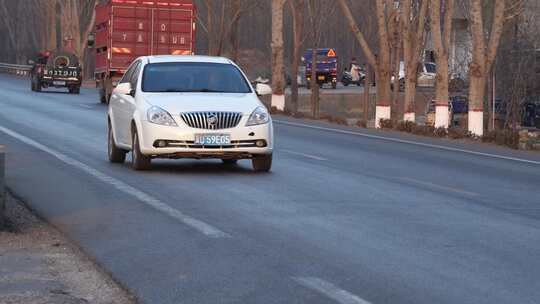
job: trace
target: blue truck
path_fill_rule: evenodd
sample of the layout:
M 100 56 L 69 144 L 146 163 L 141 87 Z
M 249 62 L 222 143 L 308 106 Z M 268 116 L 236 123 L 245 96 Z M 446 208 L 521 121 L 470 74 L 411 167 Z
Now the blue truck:
M 331 48 L 317 48 L 316 65 L 316 69 L 317 81 L 318 85 L 322 88 L 324 84 L 330 83 L 333 89 L 336 89 L 337 85 L 338 58 L 335 50 Z M 305 51 L 304 57 L 304 61 L 306 68 L 306 72 L 307 88 L 310 89 L 312 72 L 312 65 L 313 49 L 309 49 Z

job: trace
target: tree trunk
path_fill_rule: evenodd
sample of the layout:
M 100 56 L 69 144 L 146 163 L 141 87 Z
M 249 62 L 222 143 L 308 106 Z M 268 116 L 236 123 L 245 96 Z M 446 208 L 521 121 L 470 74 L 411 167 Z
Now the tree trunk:
M 301 54 L 301 48 L 303 43 L 304 29 L 304 17 L 303 12 L 304 4 L 304 0 L 300 0 L 296 2 L 290 0 L 289 4 L 291 9 L 293 20 L 293 50 L 291 68 L 291 103 L 289 107 L 289 111 L 294 114 L 296 114 L 298 110 L 298 73 L 300 64 Z
M 363 99 L 364 97 L 363 112 L 363 118 L 367 126 L 370 117 L 369 112 L 369 111 L 371 84 L 372 80 L 371 79 L 371 69 L 369 64 L 366 64 L 365 69 L 365 73 L 366 75 L 364 81 L 364 94 Z
M 415 122 L 415 102 L 418 73 L 418 66 L 421 62 L 421 54 L 424 48 L 425 23 L 429 5 L 429 0 L 416 1 L 404 0 L 402 4 L 400 21 L 402 30 L 401 35 L 403 40 L 404 58 L 405 86 L 404 109 L 404 113 L 403 117 L 405 121 L 410 121 Z M 416 5 L 421 5 L 419 10 L 414 9 Z
M 435 117 L 435 127 L 449 128 L 449 115 L 449 59 L 450 37 L 452 30 L 452 21 L 454 9 L 454 0 L 448 0 L 444 2 L 445 6 L 444 9 L 441 9 L 441 0 L 431 0 L 431 16 L 432 34 L 435 47 L 435 59 L 437 66 L 436 76 Z M 444 26 L 441 25 L 443 11 L 446 15 L 444 17 Z
M 469 106 L 468 127 L 469 131 L 473 134 L 479 136 L 483 136 L 484 127 L 483 114 L 484 110 L 484 106 L 486 83 L 486 77 L 481 73 L 474 73 L 472 70 L 470 76 L 469 101 Z
M 299 88 L 298 81 L 298 77 L 297 77 L 299 69 L 300 56 L 296 54 L 300 51 L 295 49 L 294 51 L 293 58 L 291 66 L 291 103 L 289 107 L 289 111 L 293 114 L 296 114 L 298 110 L 298 94 Z
M 376 107 L 375 124 L 376 128 L 380 128 L 380 121 L 383 120 L 391 119 L 391 108 L 390 104 L 391 96 L 391 89 L 390 85 L 391 79 L 390 72 L 387 64 L 379 64 L 376 74 L 376 82 L 377 100 Z
M 239 18 L 235 18 L 230 26 L 230 31 L 229 35 L 230 35 L 231 58 L 233 61 L 237 62 L 238 59 L 239 45 Z M 241 0 L 233 0 L 231 6 L 231 16 L 233 16 L 240 13 L 241 7 Z
M 318 119 L 320 115 L 319 114 L 319 86 L 317 78 L 317 47 L 319 46 L 314 46 L 312 50 L 311 78 L 310 82 L 311 90 L 311 110 L 313 118 Z
M 376 75 L 377 95 L 376 118 L 375 124 L 377 128 L 380 128 L 380 119 L 391 119 L 391 77 L 390 72 L 391 68 L 390 45 L 388 26 L 392 8 L 387 6 L 386 0 L 376 0 L 379 48 L 379 55 L 377 59 L 377 71 Z
M 399 117 L 399 111 L 400 89 L 400 83 L 399 74 L 400 70 L 401 52 L 401 48 L 399 47 L 400 43 L 396 41 L 392 51 L 393 53 L 392 59 L 393 63 L 392 65 L 393 71 L 392 77 L 394 78 L 394 90 L 392 91 L 391 114 L 392 117 Z
M 417 75 L 416 70 L 411 70 L 409 66 L 406 70 L 405 81 L 404 104 L 404 114 L 403 118 L 405 122 L 406 121 L 415 122 L 415 103 L 417 80 Z
M 483 12 L 484 8 L 481 0 L 471 0 L 471 21 L 472 47 L 473 51 L 469 74 L 470 83 L 469 94 L 469 108 L 468 127 L 470 132 L 477 136 L 483 136 L 484 132 L 484 112 L 483 114 L 485 94 L 487 79 L 489 77 L 492 65 L 496 57 L 497 51 L 502 33 L 503 26 L 505 18 L 504 13 L 506 8 L 505 4 L 506 0 L 495 0 L 494 7 L 493 18 L 491 26 L 491 32 L 489 36 L 489 41 L 486 42 L 486 33 L 487 29 L 484 27 L 483 16 Z
M 450 123 L 449 119 L 450 115 L 449 110 L 449 80 L 448 61 L 448 57 L 444 55 L 440 56 L 437 56 L 436 89 L 435 106 L 436 106 L 435 121 L 435 127 L 437 128 L 441 127 L 444 128 L 448 128 Z
M 277 109 L 283 111 L 285 108 L 284 83 L 284 61 L 283 38 L 283 13 L 285 0 L 272 0 L 272 40 L 271 44 L 272 54 L 272 80 L 273 92 L 271 105 Z

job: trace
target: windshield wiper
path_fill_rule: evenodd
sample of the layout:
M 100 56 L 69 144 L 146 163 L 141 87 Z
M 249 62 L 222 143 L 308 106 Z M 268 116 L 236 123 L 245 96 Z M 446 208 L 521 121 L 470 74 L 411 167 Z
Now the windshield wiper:
M 219 93 L 228 93 L 225 91 L 220 90 L 216 90 L 205 88 L 204 89 L 194 90 L 192 91 L 195 92 L 202 92 Z

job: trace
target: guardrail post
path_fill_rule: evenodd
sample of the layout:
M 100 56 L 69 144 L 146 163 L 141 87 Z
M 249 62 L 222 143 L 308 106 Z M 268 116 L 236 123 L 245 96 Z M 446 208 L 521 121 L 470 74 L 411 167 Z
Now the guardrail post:
M 5 222 L 4 216 L 6 199 L 5 194 L 5 153 L 4 146 L 0 145 L 0 229 L 4 227 L 4 220 Z

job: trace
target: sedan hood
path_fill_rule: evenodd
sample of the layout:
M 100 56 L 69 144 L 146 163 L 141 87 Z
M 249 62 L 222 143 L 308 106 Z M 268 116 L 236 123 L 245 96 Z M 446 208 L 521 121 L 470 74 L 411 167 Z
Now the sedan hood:
M 255 94 L 219 93 L 145 93 L 144 98 L 150 105 L 159 107 L 167 111 L 173 115 L 178 115 L 179 113 L 199 111 L 211 111 L 240 112 L 246 114 L 250 114 L 257 107 L 262 105 Z

